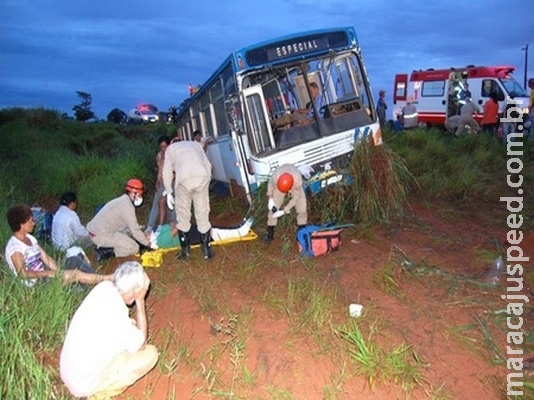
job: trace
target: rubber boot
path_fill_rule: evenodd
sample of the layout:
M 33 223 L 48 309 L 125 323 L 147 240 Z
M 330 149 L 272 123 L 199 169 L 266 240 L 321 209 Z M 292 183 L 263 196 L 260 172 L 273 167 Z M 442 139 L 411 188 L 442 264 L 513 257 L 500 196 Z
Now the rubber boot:
M 268 244 L 272 242 L 274 239 L 274 226 L 268 226 L 267 230 L 267 234 L 264 240 L 264 243 Z
M 180 241 L 181 251 L 177 256 L 177 258 L 181 259 L 185 259 L 189 258 L 190 254 L 190 243 L 189 238 L 188 236 L 189 232 L 178 231 L 179 241 Z
M 96 254 L 97 262 L 102 262 L 102 261 L 110 258 L 115 257 L 114 248 L 112 247 L 97 247 L 96 250 Z
M 210 240 L 211 242 L 211 236 L 209 230 L 208 232 L 203 234 L 201 233 L 199 234 L 200 236 L 201 243 L 203 255 L 205 260 L 207 260 L 213 257 L 213 253 L 211 249 L 211 245 Z

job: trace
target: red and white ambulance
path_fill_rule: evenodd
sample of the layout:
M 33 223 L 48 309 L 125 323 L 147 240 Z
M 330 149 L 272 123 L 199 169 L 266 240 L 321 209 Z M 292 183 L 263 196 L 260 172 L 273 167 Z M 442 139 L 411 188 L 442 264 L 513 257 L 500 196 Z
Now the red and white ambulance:
M 524 113 L 528 113 L 528 95 L 522 86 L 512 78 L 512 74 L 515 68 L 511 66 L 476 66 L 470 65 L 466 67 L 443 69 L 432 69 L 414 71 L 410 74 L 397 74 L 395 77 L 393 97 L 393 119 L 398 116 L 407 100 L 412 100 L 417 108 L 419 124 L 425 126 L 435 126 L 444 125 L 446 117 L 457 114 L 465 97 L 469 97 L 479 108 L 481 112 L 475 119 L 480 122 L 482 118 L 483 105 L 488 99 L 492 93 L 496 94 L 499 101 L 499 112 L 503 111 L 508 97 L 513 97 L 517 101 L 521 101 L 520 105 Z

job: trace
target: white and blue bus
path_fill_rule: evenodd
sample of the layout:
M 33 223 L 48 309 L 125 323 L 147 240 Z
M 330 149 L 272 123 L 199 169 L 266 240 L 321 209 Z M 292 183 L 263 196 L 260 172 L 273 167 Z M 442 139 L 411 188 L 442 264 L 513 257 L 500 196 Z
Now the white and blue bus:
M 249 46 L 233 52 L 198 90 L 195 94 L 182 103 L 176 119 L 179 135 L 191 141 L 194 130 L 199 130 L 210 143 L 205 150 L 213 166 L 212 177 L 215 182 L 223 184 L 233 196 L 245 197 L 250 202 L 255 191 L 279 165 L 290 163 L 299 167 L 303 165 L 311 166 L 315 173 L 308 182 L 308 186 L 315 194 L 327 186 L 342 180 L 355 144 L 360 139 L 371 135 L 376 145 L 381 144 L 381 133 L 376 114 L 372 95 L 355 30 L 351 27 L 318 30 L 291 35 Z M 321 101 L 312 100 L 313 87 L 318 88 Z

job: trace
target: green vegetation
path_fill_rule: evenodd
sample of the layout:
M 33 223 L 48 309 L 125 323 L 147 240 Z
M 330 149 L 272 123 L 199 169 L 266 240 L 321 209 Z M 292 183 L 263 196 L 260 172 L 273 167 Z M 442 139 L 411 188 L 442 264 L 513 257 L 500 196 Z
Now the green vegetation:
M 413 349 L 408 345 L 404 344 L 387 351 L 382 350 L 374 340 L 371 335 L 366 339 L 357 323 L 352 322 L 338 330 L 339 336 L 349 344 L 349 352 L 352 358 L 358 364 L 358 373 L 366 377 L 372 389 L 377 383 L 391 381 L 399 385 L 406 390 L 410 390 L 416 385 L 422 383 L 422 377 L 419 371 L 422 363 Z
M 323 388 L 325 398 L 335 399 L 337 394 L 344 393 L 344 383 L 351 378 L 351 366 L 355 366 L 372 388 L 392 382 L 408 394 L 417 387 L 423 387 L 429 398 L 442 399 L 452 398 L 444 386 L 432 387 L 423 379 L 425 366 L 410 343 L 402 341 L 395 347 L 381 345 L 388 338 L 375 334 L 390 327 L 376 304 L 366 305 L 367 310 L 373 308 L 374 320 L 367 315 L 356 323 L 348 323 L 343 311 L 349 296 L 343 291 L 334 256 L 326 276 L 319 272 L 315 260 L 293 259 L 295 216 L 284 217 L 277 228 L 281 256 L 253 246 L 228 250 L 217 247 L 217 268 L 193 256 L 190 264 L 174 269 L 172 280 L 153 283 L 152 295 L 157 299 L 165 298 L 173 286 L 179 286 L 209 323 L 215 340 L 212 347 L 200 350 L 194 337 L 189 337 L 171 321 L 165 329 L 151 334 L 162 354 L 157 369 L 164 376 L 177 375 L 196 367 L 202 383 L 192 395 L 228 398 L 245 398 L 248 391 L 263 374 L 262 365 L 253 371 L 247 361 L 252 321 L 262 315 L 283 320 L 288 328 L 281 340 L 288 349 L 299 341 L 311 338 L 317 353 L 329 353 L 340 369 L 331 378 L 331 384 Z M 2 250 L 10 235 L 4 216 L 9 206 L 19 203 L 49 205 L 55 203 L 64 190 L 76 191 L 80 200 L 79 214 L 87 222 L 97 206 L 121 193 L 125 181 L 134 176 L 143 180 L 149 189 L 154 187 L 156 142 L 160 134 L 174 134 L 168 125 L 123 126 L 106 123 L 86 124 L 65 120 L 55 111 L 43 109 L 0 109 L 0 194 L 4 199 L 0 204 L 0 241 Z M 314 197 L 310 204 L 310 221 L 334 221 L 358 224 L 358 235 L 367 235 L 373 226 L 390 224 L 409 215 L 409 197 L 447 201 L 453 210 L 487 206 L 488 214 L 497 207 L 499 197 L 506 195 L 506 150 L 496 139 L 480 135 L 453 139 L 436 130 L 414 130 L 401 134 L 384 132 L 385 144 L 377 148 L 365 142 L 355 148 L 350 169 L 355 181 L 354 185 L 334 187 Z M 70 317 L 84 294 L 53 281 L 31 289 L 21 286 L 8 271 L 3 259 L 0 266 L 0 398 L 11 399 L 34 398 L 68 399 L 58 383 L 57 356 Z M 443 268 L 392 256 L 389 262 L 377 268 L 371 279 L 390 298 L 410 305 L 417 303 L 404 292 L 405 284 L 415 284 L 424 278 L 430 284 L 437 282 L 445 290 L 454 285 L 454 290 L 443 294 L 441 306 L 452 308 L 471 304 L 451 297 L 478 280 L 474 277 L 456 277 Z M 495 343 L 495 331 L 504 326 L 497 313 L 486 318 L 474 315 L 471 323 L 451 327 L 446 334 L 465 346 L 476 345 L 479 354 L 485 349 L 490 362 L 502 364 L 502 355 Z M 523 149 L 524 198 L 534 198 L 533 144 L 529 142 Z M 232 216 L 245 208 L 242 199 L 225 199 L 214 204 L 211 212 L 223 218 Z M 261 222 L 265 218 L 264 184 L 247 212 Z M 247 288 L 258 286 L 261 294 L 238 307 L 230 307 L 230 296 L 247 294 Z M 290 389 L 270 384 L 265 390 L 269 399 L 295 399 Z M 524 229 L 532 229 L 533 202 L 526 202 Z M 261 282 L 267 269 L 274 272 L 285 271 L 270 282 Z M 235 257 L 234 251 L 244 256 L 239 266 L 228 268 L 228 261 Z M 220 288 L 228 282 L 236 293 L 223 292 Z M 168 398 L 176 398 L 174 388 L 169 387 Z M 475 290 L 489 290 L 485 285 L 476 285 Z M 472 303 L 479 307 L 483 301 L 472 298 Z M 147 387 L 145 398 L 150 398 L 152 389 Z M 482 254 L 489 262 L 495 255 Z M 526 280 L 532 280 L 531 272 L 526 272 Z M 149 192 L 145 200 L 150 205 L 151 196 Z M 459 218 L 451 211 L 450 218 Z

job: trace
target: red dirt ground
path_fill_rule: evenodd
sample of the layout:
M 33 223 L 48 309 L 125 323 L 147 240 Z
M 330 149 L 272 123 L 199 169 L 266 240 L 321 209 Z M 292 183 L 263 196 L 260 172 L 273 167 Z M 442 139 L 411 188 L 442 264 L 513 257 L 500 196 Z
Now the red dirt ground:
M 376 228 L 362 239 L 356 229 L 344 229 L 340 251 L 311 260 L 301 260 L 290 230 L 278 232 L 275 242 L 268 246 L 258 240 L 215 247 L 216 257 L 208 262 L 201 260 L 199 250 L 194 250 L 190 261 L 175 261 L 173 254 L 167 253 L 163 267 L 147 269 L 153 285 L 148 298 L 150 339 L 161 351 L 159 365 L 117 399 L 204 399 L 221 398 L 244 399 L 500 399 L 504 398 L 507 370 L 504 364 L 493 365 L 479 326 L 465 332 L 472 341 L 453 334 L 453 328 L 487 320 L 497 348 L 505 352 L 505 324 L 498 325 L 490 316 L 491 312 L 506 307 L 500 295 L 506 293 L 504 277 L 496 288 L 466 284 L 462 279 L 452 280 L 433 275 L 415 277 L 397 266 L 393 271 L 401 296 L 389 295 L 376 281 L 385 265 L 396 260 L 400 252 L 417 265 L 435 266 L 459 277 L 482 274 L 490 267 L 496 252 L 495 238 L 505 246 L 506 216 L 502 210 L 462 211 L 437 204 L 414 206 L 414 217 L 389 228 Z M 376 340 L 382 349 L 387 350 L 404 343 L 411 345 L 421 361 L 421 381 L 407 392 L 393 382 L 378 382 L 373 389 L 364 377 L 357 374 L 357 366 L 343 346 L 345 342 L 331 334 L 328 326 L 324 327 L 328 343 L 319 346 L 313 331 L 296 328 L 288 313 L 269 305 L 268 294 L 274 290 L 287 288 L 288 277 L 303 278 L 313 274 L 321 284 L 340 292 L 339 311 L 333 318 L 335 327 L 349 322 L 348 305 L 356 302 L 364 305 L 364 315 L 357 320 L 366 336 L 374 326 Z M 534 260 L 534 236 L 531 232 L 521 244 Z M 232 338 L 245 344 L 239 356 L 235 356 Z M 229 322 L 228 315 L 241 315 L 245 320 Z M 114 260 L 104 268 L 113 270 L 119 260 Z M 189 281 L 197 273 L 206 280 Z M 264 233 L 260 224 L 253 227 L 258 234 Z M 526 287 L 522 292 L 530 297 L 530 290 Z

